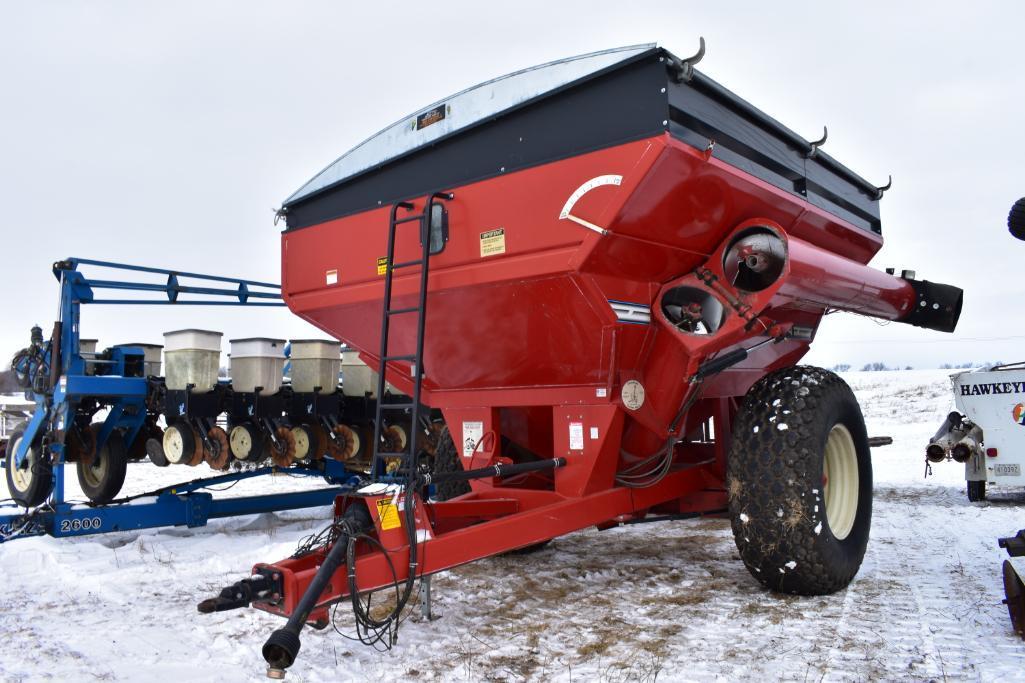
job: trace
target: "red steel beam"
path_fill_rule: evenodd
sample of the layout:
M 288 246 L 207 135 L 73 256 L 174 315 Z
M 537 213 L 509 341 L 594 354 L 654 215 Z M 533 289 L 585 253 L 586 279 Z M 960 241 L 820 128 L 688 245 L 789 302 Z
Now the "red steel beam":
M 638 515 L 657 505 L 703 489 L 712 478 L 703 466 L 670 472 L 660 483 L 643 489 L 613 488 L 581 498 L 566 498 L 438 535 L 423 542 L 421 555 L 423 575 L 428 575 L 514 549 L 528 546 L 625 516 Z M 282 604 L 254 603 L 255 607 L 284 616 L 290 615 L 315 575 L 323 555 L 315 553 L 296 560 L 289 558 L 274 564 L 256 564 L 253 571 L 266 570 L 281 574 L 284 592 Z M 360 592 L 376 590 L 394 585 L 395 576 L 401 583 L 408 575 L 408 544 L 390 550 L 387 557 L 382 552 L 367 552 L 356 559 L 356 585 Z M 344 565 L 334 574 L 317 607 L 310 615 L 310 622 L 323 618 L 324 608 L 348 596 L 347 569 Z M 547 493 L 549 502 L 557 495 L 550 492 L 515 490 L 494 490 L 496 496 L 531 498 L 541 503 L 546 497 L 535 495 Z M 465 501 L 495 505 L 495 500 L 469 500 Z M 434 504 L 435 509 L 452 503 Z

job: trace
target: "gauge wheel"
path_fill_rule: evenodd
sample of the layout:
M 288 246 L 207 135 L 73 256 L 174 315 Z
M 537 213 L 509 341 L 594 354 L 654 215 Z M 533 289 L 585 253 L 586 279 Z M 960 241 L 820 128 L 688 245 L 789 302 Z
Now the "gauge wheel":
M 250 462 L 258 462 L 264 457 L 263 436 L 250 422 L 234 426 L 229 433 L 229 441 L 231 453 L 239 460 Z
M 163 448 L 161 435 L 161 440 L 153 437 L 146 439 L 145 445 L 147 454 L 152 464 L 159 467 L 166 467 L 170 464 L 167 459 Z
M 212 469 L 219 470 L 227 469 L 231 459 L 227 433 L 221 427 L 215 426 L 209 430 L 207 435 L 213 449 L 205 449 L 205 459 L 207 463 Z
M 196 444 L 195 433 L 191 426 L 182 421 L 177 421 L 166 429 L 162 438 L 162 447 L 166 461 L 170 464 L 188 464 L 193 458 L 196 451 Z
M 97 449 L 93 458 L 81 459 L 77 462 L 77 473 L 80 486 L 87 497 L 94 503 L 108 503 L 114 499 L 120 491 L 126 478 L 128 457 L 122 433 L 115 428 L 111 433 L 101 448 Z M 93 427 L 100 427 L 99 422 Z
M 308 436 L 310 441 L 308 457 L 314 460 L 322 460 L 329 451 L 328 432 L 320 423 L 310 422 L 302 425 Z
M 147 443 L 150 438 L 155 438 L 160 439 L 162 436 L 162 432 L 158 426 L 151 421 L 148 421 L 143 424 L 131 445 L 127 449 L 127 457 L 130 462 L 141 460 L 148 455 Z
M 37 506 L 44 502 L 49 494 L 52 486 L 52 465 L 44 459 L 41 443 L 38 439 L 28 450 L 20 468 L 15 465 L 15 454 L 24 435 L 23 430 L 18 430 L 10 436 L 8 441 L 6 463 L 6 473 L 7 483 L 12 499 L 20 505 L 28 508 Z
M 290 429 L 295 445 L 295 460 L 304 460 L 310 456 L 312 439 L 309 429 L 303 425 L 297 425 Z

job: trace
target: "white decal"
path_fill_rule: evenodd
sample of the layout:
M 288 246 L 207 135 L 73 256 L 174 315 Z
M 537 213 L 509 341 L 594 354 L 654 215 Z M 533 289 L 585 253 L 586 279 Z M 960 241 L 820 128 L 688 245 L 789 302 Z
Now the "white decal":
M 560 219 L 566 219 L 571 220 L 585 227 L 601 234 L 608 232 L 603 228 L 571 214 L 571 212 L 576 203 L 586 194 L 595 188 L 607 185 L 612 185 L 619 186 L 623 180 L 621 175 L 608 174 L 595 177 L 584 183 L 573 192 L 565 204 L 559 216 Z
M 579 422 L 571 422 L 569 425 L 569 434 L 570 450 L 584 450 L 584 434 L 583 423 Z
M 462 423 L 463 453 L 463 458 L 471 458 L 483 437 L 483 421 L 465 421 Z
M 623 384 L 621 391 L 621 398 L 623 403 L 629 410 L 634 411 L 638 410 L 643 405 L 645 398 L 645 390 L 642 384 L 636 380 L 630 380 Z

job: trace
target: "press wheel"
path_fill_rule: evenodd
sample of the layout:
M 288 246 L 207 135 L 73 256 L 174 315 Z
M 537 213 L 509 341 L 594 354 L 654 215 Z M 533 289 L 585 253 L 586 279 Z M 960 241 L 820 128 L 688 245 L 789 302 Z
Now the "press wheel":
M 231 455 L 228 442 L 228 435 L 222 427 L 215 426 L 209 430 L 207 435 L 213 448 L 205 450 L 205 458 L 208 465 L 213 469 L 218 470 L 222 470 L 226 469 L 231 460 Z
M 201 434 L 198 429 L 192 428 L 193 439 L 195 444 L 195 449 L 191 459 L 186 463 L 191 467 L 199 466 L 206 458 L 205 446 L 204 446 Z
M 339 424 L 335 426 L 334 431 L 335 439 L 329 443 L 329 451 L 333 459 L 343 462 L 347 461 L 353 458 L 360 450 L 361 442 L 359 435 L 355 430 L 346 425 Z
M 288 467 L 295 461 L 296 447 L 296 442 L 291 430 L 286 427 L 280 427 L 274 432 L 279 442 L 276 444 L 268 437 L 266 440 L 266 447 L 270 452 L 273 463 L 279 467 Z

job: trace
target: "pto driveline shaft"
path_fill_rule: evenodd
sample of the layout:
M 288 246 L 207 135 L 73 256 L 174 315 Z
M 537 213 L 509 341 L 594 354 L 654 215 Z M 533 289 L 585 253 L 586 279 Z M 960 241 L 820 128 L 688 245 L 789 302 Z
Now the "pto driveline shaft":
M 483 468 L 460 472 L 445 473 L 434 475 L 428 474 L 422 475 L 421 480 L 422 485 L 427 485 L 455 481 L 462 481 L 490 477 L 504 477 L 529 472 L 553 469 L 562 467 L 566 465 L 566 458 L 556 458 L 524 463 L 503 465 L 499 464 Z

